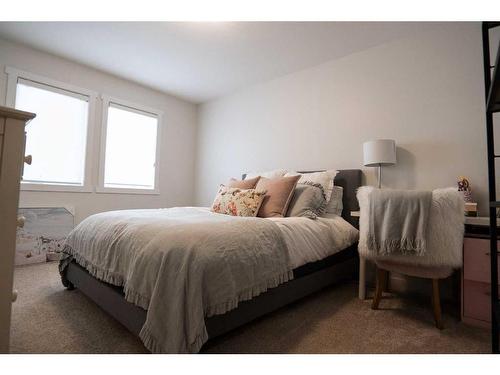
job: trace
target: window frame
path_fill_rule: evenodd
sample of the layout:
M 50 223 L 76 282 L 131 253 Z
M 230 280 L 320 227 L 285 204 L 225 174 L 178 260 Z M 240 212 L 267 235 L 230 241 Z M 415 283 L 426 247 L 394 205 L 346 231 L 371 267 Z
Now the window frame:
M 159 110 L 125 100 L 106 95 L 101 95 L 102 101 L 102 115 L 99 160 L 98 173 L 98 180 L 96 188 L 96 193 L 138 194 L 149 195 L 160 195 L 160 186 L 159 182 L 160 176 L 160 159 L 162 126 L 163 112 Z M 107 132 L 108 118 L 108 110 L 111 104 L 117 105 L 119 107 L 125 107 L 131 111 L 136 113 L 156 116 L 157 120 L 156 145 L 154 187 L 153 189 L 135 188 L 128 188 L 104 187 L 105 163 Z
M 6 65 L 5 72 L 7 75 L 7 83 L 6 106 L 15 108 L 18 79 L 33 82 L 35 87 L 43 88 L 48 86 L 47 91 L 52 91 L 56 92 L 60 91 L 73 93 L 77 95 L 88 97 L 88 108 L 84 162 L 83 185 L 73 185 L 62 183 L 25 182 L 21 180 L 20 189 L 22 191 L 70 192 L 93 192 L 92 176 L 93 154 L 93 146 L 96 122 L 95 120 L 96 104 L 98 94 L 94 91 L 69 84 L 28 72 L 22 71 Z M 35 161 L 37 156 L 33 155 Z

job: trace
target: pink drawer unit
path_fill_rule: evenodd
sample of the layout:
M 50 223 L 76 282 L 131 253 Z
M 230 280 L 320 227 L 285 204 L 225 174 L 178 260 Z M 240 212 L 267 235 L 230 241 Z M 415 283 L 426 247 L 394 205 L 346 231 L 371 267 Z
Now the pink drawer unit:
M 491 291 L 490 284 L 466 280 L 464 280 L 464 291 L 463 296 L 464 300 L 463 313 L 464 317 L 479 320 L 488 323 L 491 321 L 491 307 L 490 301 Z
M 483 282 L 490 283 L 490 252 L 489 250 L 490 244 L 488 239 L 468 238 L 464 238 L 464 279 Z M 500 263 L 499 265 L 499 272 L 500 270 Z
M 490 244 L 488 239 L 474 238 L 464 238 L 464 260 L 462 278 L 462 319 L 464 323 L 472 324 L 478 326 L 489 327 L 491 320 L 490 256 L 489 248 Z

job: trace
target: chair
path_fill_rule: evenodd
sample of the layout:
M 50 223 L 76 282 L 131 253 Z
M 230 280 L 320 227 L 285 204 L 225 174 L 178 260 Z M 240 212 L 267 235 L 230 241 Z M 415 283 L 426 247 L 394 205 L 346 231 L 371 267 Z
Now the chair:
M 376 277 L 376 289 L 371 308 L 378 309 L 383 292 L 386 288 L 389 272 L 394 272 L 409 276 L 430 279 L 432 287 L 432 302 L 435 324 L 438 329 L 443 329 L 440 301 L 439 286 L 439 280 L 447 278 L 452 274 L 453 270 L 462 266 L 462 250 L 464 226 L 464 205 L 463 198 L 457 190 L 453 188 L 433 190 L 428 223 L 426 233 L 427 250 L 423 256 L 395 254 L 381 256 L 370 252 L 366 244 L 369 222 L 370 192 L 374 189 L 371 187 L 363 187 L 358 190 L 357 196 L 360 206 L 360 237 L 358 249 L 360 255 L 375 262 L 377 268 Z

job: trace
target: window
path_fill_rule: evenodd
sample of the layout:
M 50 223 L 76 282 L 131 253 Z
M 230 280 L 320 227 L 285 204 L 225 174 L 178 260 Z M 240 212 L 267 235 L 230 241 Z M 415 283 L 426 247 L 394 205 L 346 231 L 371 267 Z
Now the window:
M 101 144 L 101 155 L 100 178 L 98 191 L 102 192 L 153 193 L 158 193 L 158 171 L 159 149 L 158 144 L 159 134 L 160 112 L 109 98 L 104 98 L 103 124 Z
M 18 109 L 36 113 L 36 118 L 30 122 L 26 128 L 27 135 L 25 155 L 33 155 L 33 161 L 31 165 L 25 165 L 21 189 L 26 190 L 39 190 L 88 191 L 88 180 L 86 172 L 86 155 L 91 101 L 92 93 L 84 93 L 71 87 L 29 74 L 8 69 L 9 77 L 8 101 L 14 102 L 9 104 Z
M 114 193 L 159 194 L 159 144 L 162 112 L 120 100 L 103 97 L 99 168 L 98 176 L 92 176 L 92 168 L 97 167 L 97 160 L 92 160 L 92 145 L 97 146 L 97 140 L 93 138 L 95 106 L 98 95 L 94 92 L 7 67 L 4 71 L 8 74 L 7 95 L 6 105 L 37 114 L 36 118 L 27 125 L 26 155 L 33 155 L 32 165 L 25 165 L 21 190 L 92 192 L 95 185 L 97 192 Z M 97 177 L 98 181 L 91 181 Z

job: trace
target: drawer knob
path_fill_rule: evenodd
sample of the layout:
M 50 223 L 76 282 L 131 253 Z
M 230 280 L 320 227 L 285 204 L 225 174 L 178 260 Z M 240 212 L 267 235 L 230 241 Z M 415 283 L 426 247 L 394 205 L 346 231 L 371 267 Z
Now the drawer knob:
M 15 288 L 12 292 L 12 302 L 14 302 L 17 300 L 18 294 L 18 292 Z
M 17 226 L 21 228 L 23 228 L 25 224 L 26 218 L 23 216 L 19 216 L 17 219 Z
M 33 164 L 32 163 L 32 155 L 28 155 L 24 157 L 24 162 L 29 165 Z

